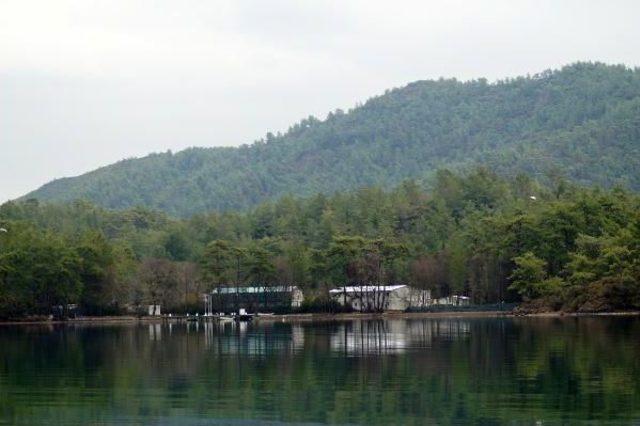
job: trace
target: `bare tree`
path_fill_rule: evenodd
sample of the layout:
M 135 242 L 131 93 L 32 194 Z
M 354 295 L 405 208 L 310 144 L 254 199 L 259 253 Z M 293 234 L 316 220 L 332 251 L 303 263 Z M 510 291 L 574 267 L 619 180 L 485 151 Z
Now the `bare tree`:
M 178 292 L 182 295 L 177 299 L 183 301 L 185 308 L 198 303 L 200 295 L 206 290 L 203 280 L 199 279 L 201 275 L 197 264 L 190 262 L 180 262 L 175 265 L 176 270 L 177 288 Z
M 167 307 L 174 307 L 176 298 L 178 294 L 178 283 L 176 264 L 166 259 L 149 258 L 145 260 L 139 265 L 137 277 L 143 291 L 143 300 L 155 306 L 160 305 Z

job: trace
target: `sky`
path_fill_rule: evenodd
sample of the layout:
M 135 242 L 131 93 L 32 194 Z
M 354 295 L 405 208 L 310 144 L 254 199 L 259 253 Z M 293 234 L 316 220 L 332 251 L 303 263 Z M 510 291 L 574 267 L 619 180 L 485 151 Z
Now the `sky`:
M 535 73 L 585 59 L 640 67 L 640 0 L 397 0 L 393 1 L 357 0 L 324 1 L 320 0 L 77 0 L 0 0 L 0 203 L 22 195 L 55 178 L 77 175 L 122 159 L 171 150 L 175 152 L 191 146 L 235 146 L 262 138 L 267 132 L 285 131 L 290 125 L 309 115 L 324 118 L 329 111 L 348 108 L 386 90 L 417 80 L 445 77 L 498 79 Z

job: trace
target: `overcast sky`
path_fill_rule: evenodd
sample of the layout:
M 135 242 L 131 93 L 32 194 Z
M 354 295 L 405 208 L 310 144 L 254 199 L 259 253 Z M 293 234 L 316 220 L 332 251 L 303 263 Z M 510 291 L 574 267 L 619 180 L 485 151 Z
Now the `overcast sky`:
M 252 142 L 270 131 L 285 130 L 291 124 L 310 114 L 322 117 L 335 108 L 347 109 L 371 96 L 415 80 L 445 77 L 494 79 L 542 71 L 579 60 L 594 60 L 640 66 L 640 0 L 538 0 L 392 1 L 356 0 L 324 1 L 308 0 L 230 1 L 196 0 L 42 0 L 0 0 L 0 202 L 35 189 L 53 178 L 77 175 L 124 158 L 171 149 L 177 151 L 192 146 L 226 146 Z

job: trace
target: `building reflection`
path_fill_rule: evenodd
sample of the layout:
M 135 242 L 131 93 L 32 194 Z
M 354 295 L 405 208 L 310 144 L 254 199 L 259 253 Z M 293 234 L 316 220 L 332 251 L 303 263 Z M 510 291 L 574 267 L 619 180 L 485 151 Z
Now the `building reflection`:
M 466 337 L 470 331 L 470 321 L 455 319 L 443 319 L 433 320 L 399 320 L 359 321 L 347 322 L 340 324 L 331 336 L 330 345 L 332 351 L 355 356 L 363 355 L 403 353 L 412 348 L 427 348 L 433 345 L 435 341 L 450 340 L 457 340 Z
M 293 324 L 268 323 L 258 325 L 241 322 L 228 321 L 230 322 L 204 322 L 201 326 L 204 330 L 206 345 L 209 349 L 220 355 L 240 355 L 253 357 L 270 355 L 276 353 L 292 353 L 302 349 L 304 345 L 304 331 L 301 325 Z
M 162 338 L 162 324 L 158 323 L 151 323 L 148 325 L 149 339 L 153 341 L 160 341 Z
M 204 334 L 205 346 L 209 351 L 222 356 L 229 355 L 238 355 L 252 357 L 259 357 L 267 355 L 293 353 L 305 349 L 305 345 L 316 350 L 328 351 L 351 356 L 403 353 L 413 349 L 424 349 L 448 340 L 457 340 L 465 338 L 470 334 L 470 321 L 462 319 L 430 319 L 428 320 L 376 320 L 335 322 L 330 320 L 321 327 L 317 324 L 265 322 L 261 323 L 230 322 L 206 322 L 186 325 L 187 333 L 196 332 Z M 157 340 L 160 334 L 155 330 L 150 330 L 150 335 Z

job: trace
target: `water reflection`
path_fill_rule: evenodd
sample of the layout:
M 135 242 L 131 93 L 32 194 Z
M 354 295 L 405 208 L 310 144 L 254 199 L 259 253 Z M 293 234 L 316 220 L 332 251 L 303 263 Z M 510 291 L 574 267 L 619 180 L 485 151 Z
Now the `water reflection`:
M 149 333 L 150 340 L 158 341 L 161 340 L 162 334 L 162 324 L 158 323 L 153 323 L 155 324 L 150 324 L 148 325 Z M 174 325 L 170 323 L 169 327 L 171 328 Z
M 230 322 L 206 322 L 202 324 L 206 347 L 219 355 L 241 355 L 249 357 L 257 357 L 272 354 L 292 353 L 304 347 L 304 331 L 301 325 L 293 324 L 287 324 L 271 323 L 255 325 L 250 323 L 229 321 Z
M 206 347 L 220 355 L 241 355 L 252 357 L 278 353 L 292 353 L 303 350 L 306 332 L 313 333 L 316 346 L 325 339 L 323 346 L 338 354 L 345 354 L 354 356 L 396 354 L 403 353 L 412 348 L 426 348 L 440 341 L 455 340 L 465 338 L 470 332 L 470 320 L 450 319 L 440 319 L 427 321 L 418 320 L 396 321 L 375 320 L 326 323 L 321 326 L 317 324 L 285 323 L 271 322 L 258 324 L 242 322 L 213 322 L 178 324 L 171 324 L 164 326 L 170 328 L 184 326 L 187 333 L 203 331 Z M 149 325 L 149 335 L 152 340 L 160 340 L 163 326 L 159 324 Z
M 451 319 L 425 320 L 390 321 L 379 320 L 375 321 L 353 321 L 340 324 L 331 335 L 331 342 L 330 346 L 333 351 L 358 356 L 370 354 L 381 354 L 404 353 L 409 348 L 423 348 L 428 347 L 438 340 L 454 340 L 463 338 L 469 333 L 470 325 L 469 320 Z
M 315 323 L 154 323 L 93 326 L 89 325 L 0 327 L 0 424 L 213 424 L 258 424 L 264 422 L 380 424 L 471 423 L 483 424 L 586 423 L 637 423 L 640 419 L 640 326 L 639 318 L 575 318 L 461 319 L 334 321 Z

